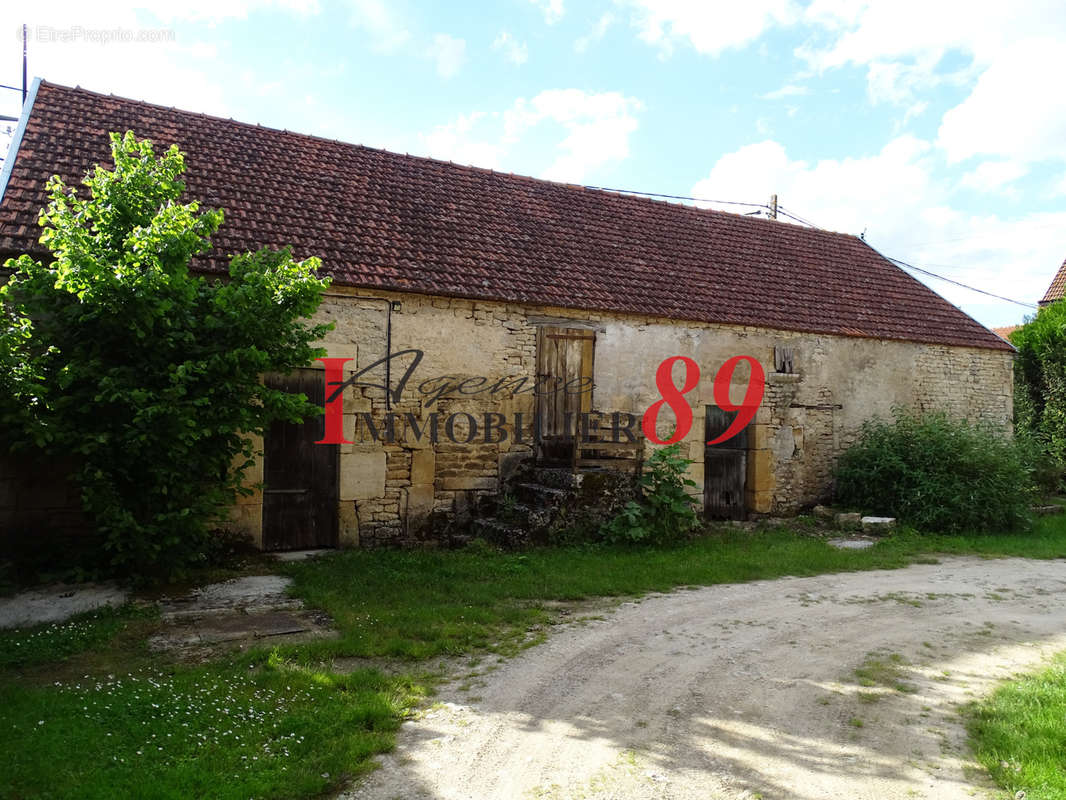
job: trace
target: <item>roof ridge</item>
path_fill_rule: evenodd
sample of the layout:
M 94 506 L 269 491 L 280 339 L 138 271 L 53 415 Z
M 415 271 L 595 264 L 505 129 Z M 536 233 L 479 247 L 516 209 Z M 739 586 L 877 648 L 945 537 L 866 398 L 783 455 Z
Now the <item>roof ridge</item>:
M 703 215 L 723 215 L 757 225 L 787 225 L 790 230 L 814 231 L 823 234 L 858 239 L 854 234 L 813 226 L 797 225 L 784 220 L 762 218 L 716 208 L 705 208 L 695 204 L 700 200 L 693 197 L 694 203 L 688 203 L 650 196 L 642 192 L 591 186 L 563 181 L 558 181 L 502 170 L 461 163 L 446 159 L 400 152 L 359 143 L 255 123 L 136 99 L 110 93 L 106 94 L 78 86 L 72 87 L 40 79 L 42 86 L 63 91 L 78 92 L 104 98 L 147 106 L 179 114 L 188 115 L 247 128 L 283 134 L 315 142 L 324 142 L 381 153 L 418 162 L 427 162 L 459 170 L 502 177 L 575 191 L 588 192 L 619 198 L 629 202 L 642 202 L 662 206 L 685 209 Z

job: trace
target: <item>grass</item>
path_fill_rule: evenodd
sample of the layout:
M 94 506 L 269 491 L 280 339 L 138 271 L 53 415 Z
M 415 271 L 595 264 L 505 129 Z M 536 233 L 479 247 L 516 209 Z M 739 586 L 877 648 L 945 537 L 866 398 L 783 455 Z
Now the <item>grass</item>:
M 1011 792 L 1025 791 L 1028 800 L 1066 800 L 1066 653 L 1060 653 L 1049 668 L 1003 685 L 986 700 L 970 708 L 969 727 L 972 747 L 978 760 L 989 772 L 999 785 Z
M 882 687 L 889 688 L 902 693 L 912 693 L 916 692 L 916 687 L 904 680 L 905 672 L 903 668 L 908 662 L 900 655 L 896 653 L 870 653 L 863 664 L 853 671 L 860 685 L 864 687 Z M 872 701 L 859 697 L 866 702 Z
M 1046 517 L 1028 534 L 957 536 L 922 536 L 904 531 L 866 550 L 840 550 L 818 538 L 799 536 L 785 529 L 755 534 L 734 531 L 718 532 L 673 548 L 644 549 L 629 547 L 559 548 L 510 553 L 474 548 L 456 552 L 422 551 L 350 551 L 319 561 L 295 562 L 284 567 L 294 579 L 294 592 L 309 605 L 325 609 L 334 619 L 342 637 L 299 649 L 303 657 L 326 659 L 335 656 L 395 657 L 416 659 L 486 650 L 509 654 L 539 638 L 539 632 L 553 618 L 545 602 L 576 601 L 593 597 L 631 596 L 692 585 L 706 585 L 860 570 L 902 567 L 912 563 L 935 563 L 934 553 L 1066 559 L 1066 517 Z
M 372 755 L 392 748 L 396 726 L 431 689 L 431 679 L 415 678 L 423 659 L 439 656 L 510 654 L 539 639 L 556 618 L 556 604 L 598 597 L 634 596 L 674 588 L 935 562 L 935 553 L 973 553 L 991 556 L 1066 557 L 1066 519 L 1048 517 L 1028 536 L 922 537 L 902 532 L 867 550 L 837 550 L 819 539 L 779 530 L 761 533 L 721 532 L 670 549 L 568 548 L 502 553 L 478 547 L 456 552 L 353 551 L 322 559 L 277 566 L 293 576 L 296 595 L 333 615 L 340 637 L 219 658 L 205 665 L 183 665 L 148 650 L 145 639 L 160 625 L 151 615 L 131 607 L 88 615 L 66 623 L 0 634 L 0 729 L 9 743 L 0 762 L 0 796 L 31 798 L 313 797 L 339 789 L 350 777 L 370 768 Z M 400 661 L 408 675 L 391 676 L 369 669 L 341 675 L 331 671 L 330 659 L 355 656 Z
M 243 673 L 226 666 L 148 670 L 119 676 L 87 676 L 70 684 L 28 688 L 11 685 L 0 688 L 0 730 L 19 746 L 6 748 L 0 788 L 4 796 L 111 800 L 115 797 L 188 798 L 309 797 L 337 789 L 354 774 L 367 768 L 370 756 L 392 747 L 392 736 L 412 698 L 413 688 L 401 679 L 387 679 L 377 673 L 359 672 L 341 676 L 295 669 L 280 662 Z

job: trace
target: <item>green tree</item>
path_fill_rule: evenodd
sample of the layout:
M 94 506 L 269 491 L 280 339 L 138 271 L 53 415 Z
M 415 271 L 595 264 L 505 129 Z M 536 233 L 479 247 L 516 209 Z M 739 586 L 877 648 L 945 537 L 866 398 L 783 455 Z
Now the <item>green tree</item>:
M 42 243 L 52 255 L 46 264 L 25 255 L 6 261 L 12 275 L 0 291 L 0 426 L 12 451 L 34 449 L 75 464 L 72 477 L 82 491 L 83 507 L 101 533 L 113 568 L 133 574 L 174 573 L 205 558 L 212 529 L 234 500 L 254 455 L 251 434 L 261 434 L 274 419 L 297 421 L 320 411 L 303 397 L 264 387 L 260 376 L 312 363 L 322 352 L 311 346 L 329 327 L 305 322 L 317 310 L 328 281 L 316 277 L 317 259 L 295 262 L 288 250 L 249 253 L 231 258 L 227 279 L 190 272 L 190 259 L 211 249 L 210 239 L 223 221 L 222 210 L 200 211 L 197 202 L 182 204 L 184 159 L 177 146 L 156 157 L 150 141 L 111 134 L 113 171 L 97 166 L 83 181 L 88 193 L 79 193 L 54 176 L 48 184 L 50 203 L 41 213 Z
M 1019 435 L 1034 440 L 1053 462 L 1059 474 L 1066 463 L 1066 301 L 1059 301 L 1043 308 L 1021 328 L 1011 335 L 1011 341 L 1019 349 L 1015 364 L 1015 422 Z

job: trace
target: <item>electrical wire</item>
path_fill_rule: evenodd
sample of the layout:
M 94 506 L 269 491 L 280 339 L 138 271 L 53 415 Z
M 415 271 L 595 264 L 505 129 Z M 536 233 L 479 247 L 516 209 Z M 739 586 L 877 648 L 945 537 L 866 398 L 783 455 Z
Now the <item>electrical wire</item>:
M 689 196 L 667 194 L 654 192 L 585 185 L 586 189 L 615 192 L 617 193 L 712 204 L 753 207 L 759 209 L 773 210 L 767 203 L 750 203 L 738 201 L 714 200 Z M 881 254 L 885 258 L 900 267 L 910 269 L 925 275 L 983 295 L 1031 309 L 1036 309 L 1037 305 L 1002 296 L 961 282 L 889 256 Z M 776 211 L 781 215 L 817 230 L 826 230 L 820 226 L 786 209 L 778 203 Z

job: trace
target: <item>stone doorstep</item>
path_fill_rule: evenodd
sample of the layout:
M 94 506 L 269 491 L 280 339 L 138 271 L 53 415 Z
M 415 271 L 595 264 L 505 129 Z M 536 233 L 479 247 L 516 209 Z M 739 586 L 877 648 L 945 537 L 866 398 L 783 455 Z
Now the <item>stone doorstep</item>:
M 199 607 L 186 609 L 176 608 L 164 608 L 161 613 L 161 619 L 165 622 L 171 622 L 194 621 L 206 618 L 213 618 L 227 615 L 238 616 L 246 616 L 286 610 L 299 610 L 303 608 L 302 602 L 296 599 L 287 599 L 259 604 L 235 607 L 231 606 Z
M 283 612 L 269 612 L 257 614 L 228 614 L 190 624 L 183 624 L 151 637 L 149 641 L 149 648 L 157 651 L 190 648 L 199 646 L 278 637 L 289 637 L 306 634 L 316 637 L 335 635 L 334 631 L 320 626 L 313 619 Z

